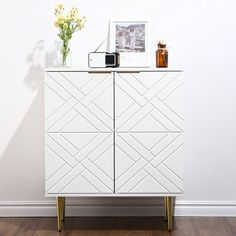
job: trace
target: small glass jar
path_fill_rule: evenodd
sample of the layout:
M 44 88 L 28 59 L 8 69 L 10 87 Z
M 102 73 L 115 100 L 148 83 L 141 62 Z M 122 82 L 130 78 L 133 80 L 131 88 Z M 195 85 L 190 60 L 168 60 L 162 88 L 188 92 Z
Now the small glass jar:
M 158 48 L 156 52 L 156 67 L 168 67 L 168 50 L 166 48 L 166 43 L 163 41 L 159 41 L 158 46 Z

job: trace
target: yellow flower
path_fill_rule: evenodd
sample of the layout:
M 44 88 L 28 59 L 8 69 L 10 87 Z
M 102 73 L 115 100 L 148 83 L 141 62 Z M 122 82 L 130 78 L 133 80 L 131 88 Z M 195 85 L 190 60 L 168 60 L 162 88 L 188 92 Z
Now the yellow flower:
M 65 18 L 67 22 L 71 21 L 72 20 L 70 15 L 67 15 Z
M 64 8 L 63 4 L 58 4 L 57 7 L 57 9 L 62 10 L 64 10 Z
M 64 10 L 64 6 L 62 4 L 58 4 L 56 8 L 55 9 L 55 15 L 57 15 L 61 14 Z
M 56 22 L 57 21 L 59 25 L 61 24 L 64 24 L 65 22 L 65 17 L 62 15 L 58 15 Z
M 84 16 L 79 15 L 79 11 L 78 8 L 74 7 L 73 7 L 66 15 L 64 11 L 64 7 L 62 4 L 58 4 L 56 8 L 55 9 L 56 21 L 55 19 L 54 25 L 60 29 L 58 36 L 63 40 L 67 40 L 71 38 L 73 33 L 84 28 L 86 20 L 86 17 Z
M 78 14 L 78 8 L 74 7 L 72 7 L 71 11 L 74 15 Z

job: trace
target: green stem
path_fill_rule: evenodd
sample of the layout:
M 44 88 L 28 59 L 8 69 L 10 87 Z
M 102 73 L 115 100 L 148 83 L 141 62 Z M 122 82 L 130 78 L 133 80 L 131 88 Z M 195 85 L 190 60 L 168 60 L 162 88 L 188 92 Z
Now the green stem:
M 65 68 L 67 61 L 67 57 L 70 51 L 69 44 L 69 40 L 63 40 L 62 49 L 61 47 L 62 59 L 62 64 Z

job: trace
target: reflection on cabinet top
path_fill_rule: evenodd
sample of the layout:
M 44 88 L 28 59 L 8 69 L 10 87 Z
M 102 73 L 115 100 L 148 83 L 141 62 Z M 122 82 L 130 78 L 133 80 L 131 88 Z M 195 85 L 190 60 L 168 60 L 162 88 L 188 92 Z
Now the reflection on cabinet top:
M 184 71 L 180 69 L 164 68 L 46 68 L 45 71 L 48 72 L 81 72 L 98 73 L 102 73 L 119 72 L 128 73 L 128 72 L 132 73 L 145 72 L 180 72 Z

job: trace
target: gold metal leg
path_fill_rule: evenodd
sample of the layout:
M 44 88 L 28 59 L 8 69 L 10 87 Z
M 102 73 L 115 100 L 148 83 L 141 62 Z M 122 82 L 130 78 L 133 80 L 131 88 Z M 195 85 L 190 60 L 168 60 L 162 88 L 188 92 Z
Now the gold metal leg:
M 164 197 L 164 211 L 165 217 L 165 221 L 167 221 L 167 197 Z
M 58 231 L 62 231 L 63 224 L 62 220 L 63 222 L 64 207 L 65 197 L 57 197 L 57 219 L 58 227 Z
M 167 197 L 167 219 L 168 231 L 171 231 L 172 230 L 173 220 L 173 197 Z

